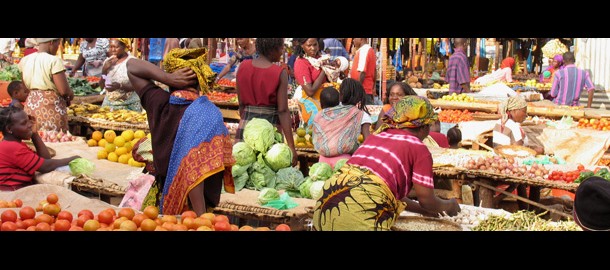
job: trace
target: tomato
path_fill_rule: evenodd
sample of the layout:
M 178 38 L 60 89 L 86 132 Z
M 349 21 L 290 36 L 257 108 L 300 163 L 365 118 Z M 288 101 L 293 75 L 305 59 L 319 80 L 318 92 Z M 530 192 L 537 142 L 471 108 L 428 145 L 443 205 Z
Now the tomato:
M 80 211 L 77 215 L 77 217 L 79 217 L 83 215 L 85 215 L 89 217 L 89 219 L 93 219 L 94 217 L 94 215 L 92 211 L 87 209 L 84 209 Z
M 65 211 L 60 211 L 57 216 L 57 220 L 66 220 L 70 222 L 71 223 L 73 219 L 73 216 L 71 212 L 67 211 L 63 210 Z
M 25 206 L 19 210 L 19 217 L 23 220 L 29 219 L 33 219 L 35 217 L 36 213 L 35 209 L 30 206 Z
M 56 204 L 58 201 L 58 196 L 56 194 L 52 193 L 50 195 L 49 193 L 46 199 L 46 201 L 50 204 Z
M 114 216 L 111 211 L 105 210 L 104 210 L 99 213 L 98 214 L 98 220 L 101 224 L 102 223 L 109 225 L 113 224 L 114 220 Z
M 584 169 L 584 165 L 580 164 L 577 166 L 577 170 L 579 171 L 583 171 Z
M 63 219 L 58 219 L 54 224 L 54 230 L 57 231 L 69 231 L 71 227 L 71 222 L 67 220 Z
M 0 220 L 3 222 L 16 222 L 17 218 L 18 217 L 16 212 L 13 210 L 9 210 L 11 209 L 4 211 L 0 216 Z
M 276 226 L 275 231 L 291 231 L 291 229 L 289 225 L 285 224 L 280 224 Z
M 214 223 L 214 227 L 215 231 L 231 231 L 231 226 L 228 222 L 224 221 L 221 221 Z

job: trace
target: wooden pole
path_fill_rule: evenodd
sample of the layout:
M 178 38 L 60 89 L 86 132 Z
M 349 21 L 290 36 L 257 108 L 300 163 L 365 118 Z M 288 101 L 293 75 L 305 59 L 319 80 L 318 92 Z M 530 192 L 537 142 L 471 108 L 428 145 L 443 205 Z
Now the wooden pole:
M 209 65 L 212 63 L 212 59 L 215 57 L 217 44 L 216 38 L 209 38 L 208 43 L 207 62 L 208 66 Z
M 474 184 L 479 185 L 486 188 L 503 194 L 516 199 L 527 203 L 533 205 L 550 212 L 560 215 L 569 219 L 572 219 L 572 216 L 567 214 L 548 207 L 545 205 L 539 203 L 519 196 L 494 187 L 490 185 L 483 183 L 479 181 L 474 181 Z
M 387 38 L 381 38 L 380 46 L 381 60 L 380 74 L 381 90 L 381 96 L 378 98 L 383 99 L 386 95 L 386 75 L 388 63 L 387 48 Z

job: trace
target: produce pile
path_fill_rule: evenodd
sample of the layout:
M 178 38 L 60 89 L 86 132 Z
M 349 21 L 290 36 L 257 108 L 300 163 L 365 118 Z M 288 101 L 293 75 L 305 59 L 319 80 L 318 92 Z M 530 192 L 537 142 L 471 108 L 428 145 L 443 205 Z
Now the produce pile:
M 228 93 L 216 91 L 212 91 L 207 94 L 208 98 L 211 102 L 215 102 L 230 103 L 238 104 L 238 98 L 237 94 L 233 93 Z
M 99 94 L 102 90 L 99 86 L 95 88 L 92 87 L 88 79 L 83 78 L 67 77 L 68 83 L 70 87 L 73 91 L 75 96 L 83 96 L 95 94 Z
M 122 131 L 118 137 L 114 130 L 106 130 L 102 135 L 102 131 L 93 131 L 91 138 L 87 142 L 88 146 L 93 147 L 98 146 L 102 148 L 98 150 L 97 159 L 106 159 L 112 162 L 116 162 L 129 165 L 135 167 L 144 167 L 146 163 L 135 161 L 132 155 L 132 147 L 142 138 L 146 136 L 150 138 L 150 132 L 147 136 L 144 131 L 140 130 L 135 131 L 129 130 Z
M 10 98 L 6 98 L 1 100 L 0 101 L 0 107 L 8 107 L 12 101 L 12 99 Z
M 442 110 L 442 111 L 438 113 L 438 117 L 439 121 L 447 123 L 457 123 L 462 122 L 474 120 L 473 119 L 472 113 L 467 110 Z
M 308 177 L 304 177 L 302 173 L 296 167 L 291 167 L 292 157 L 292 151 L 283 141 L 283 137 L 267 120 L 255 118 L 248 122 L 244 130 L 244 141 L 236 143 L 233 147 L 233 153 L 236 163 L 232 168 L 236 191 L 246 188 L 256 190 L 266 190 L 261 193 L 263 198 L 260 204 L 279 199 L 279 190 L 284 190 L 292 197 L 315 198 L 321 196 L 321 191 L 324 180 L 328 179 L 333 173 L 333 169 L 329 164 L 322 162 L 315 163 L 310 168 Z M 336 163 L 341 166 L 347 160 Z
M 443 100 L 453 101 L 462 102 L 473 102 L 475 101 L 474 97 L 464 94 L 466 93 L 457 94 L 454 92 L 455 93 L 445 95 L 440 98 Z
M 554 222 L 540 218 L 547 212 L 537 215 L 535 212 L 522 210 L 508 216 L 498 215 L 491 215 L 479 222 L 478 225 L 472 228 L 473 231 L 583 231 L 574 221 L 564 221 Z
M 52 130 L 41 129 L 37 131 L 43 142 L 51 142 L 55 143 L 60 142 L 66 142 L 75 141 L 79 139 L 79 137 L 77 136 L 73 136 L 69 131 L 63 132 L 63 130 L 58 131 Z
M 18 65 L 14 64 L 9 66 L 8 66 L 3 69 L 0 70 L 0 81 L 7 81 L 9 82 L 22 79 L 22 74 L 18 67 Z
M 110 107 L 101 107 L 97 105 L 85 103 L 80 104 L 71 104 L 68 109 L 68 116 L 77 116 L 89 118 L 109 121 L 116 122 L 124 122 L 136 124 L 141 124 L 148 123 L 147 118 L 147 114 L 145 111 L 141 112 L 137 112 L 129 110 L 111 110 Z

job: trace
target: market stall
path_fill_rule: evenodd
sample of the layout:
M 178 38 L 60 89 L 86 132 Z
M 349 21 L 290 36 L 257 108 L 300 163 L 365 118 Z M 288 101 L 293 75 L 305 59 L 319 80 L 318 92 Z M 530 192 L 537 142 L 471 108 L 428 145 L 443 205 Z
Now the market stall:
M 71 188 L 75 190 L 91 192 L 95 194 L 104 195 L 107 200 L 111 197 L 122 197 L 125 193 L 131 180 L 143 175 L 141 167 L 136 167 L 103 159 L 98 159 L 98 152 L 101 147 L 89 147 L 85 141 L 81 139 L 73 142 L 45 143 L 50 147 L 56 150 L 56 154 L 55 158 L 66 158 L 74 155 L 78 155 L 95 163 L 95 170 L 91 175 L 71 176 L 67 168 L 60 169 L 46 174 L 37 175 L 37 182 L 44 184 L 52 184 Z

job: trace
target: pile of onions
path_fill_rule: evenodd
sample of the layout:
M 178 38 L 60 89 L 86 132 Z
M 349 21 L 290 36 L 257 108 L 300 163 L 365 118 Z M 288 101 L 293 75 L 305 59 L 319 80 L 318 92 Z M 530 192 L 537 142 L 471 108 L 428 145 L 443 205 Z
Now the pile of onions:
M 42 129 L 38 131 L 39 136 L 42 138 L 43 142 L 68 142 L 77 140 L 78 138 L 77 136 L 73 136 L 69 131 L 63 132 L 63 130 L 58 131 L 52 130 L 44 130 Z
M 471 170 L 478 170 L 491 172 L 493 173 L 525 178 L 546 178 L 549 172 L 543 165 L 535 163 L 529 167 L 525 165 L 520 165 L 512 158 L 503 158 L 498 156 L 484 158 L 480 157 L 477 159 L 471 159 L 467 161 L 465 168 Z

